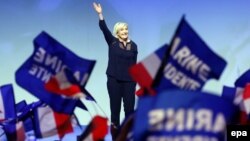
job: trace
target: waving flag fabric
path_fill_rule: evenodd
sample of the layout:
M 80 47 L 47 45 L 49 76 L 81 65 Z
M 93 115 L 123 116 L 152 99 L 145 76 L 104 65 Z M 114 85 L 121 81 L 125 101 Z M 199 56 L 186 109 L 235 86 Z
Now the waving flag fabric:
M 60 113 L 54 112 L 50 107 L 46 106 L 47 107 L 38 107 L 35 111 L 34 115 L 35 129 L 35 133 L 37 138 L 42 138 L 51 136 L 56 135 L 58 135 L 59 138 L 62 138 L 65 134 L 73 132 L 73 126 L 75 125 L 72 125 L 71 115 Z
M 119 141 L 130 141 L 134 139 L 133 133 L 132 129 L 133 130 L 134 123 L 135 117 L 135 113 L 130 114 L 128 117 L 126 117 L 121 126 L 119 129 L 118 135 L 116 140 Z
M 25 89 L 35 96 L 49 105 L 56 111 L 70 114 L 72 113 L 78 100 L 75 100 L 70 98 L 66 98 L 62 96 L 49 92 L 44 88 L 45 83 L 49 81 L 50 77 L 55 74 L 68 67 L 73 73 L 75 77 L 79 83 L 81 87 L 84 87 L 94 66 L 95 61 L 82 58 L 79 57 L 50 36 L 45 32 L 41 32 L 34 40 L 34 51 L 32 54 L 16 72 L 16 83 Z
M 13 141 L 11 140 L 24 141 L 25 139 L 25 133 L 22 122 L 14 122 L 14 119 L 16 119 L 16 112 L 15 105 L 14 92 L 11 84 L 9 84 L 0 87 L 0 117 L 2 125 L 8 140 Z
M 239 87 L 232 87 L 224 86 L 222 91 L 222 95 L 221 96 L 226 99 L 233 102 L 235 105 L 240 105 L 242 103 L 243 97 L 243 93 L 244 89 Z
M 248 70 L 241 75 L 235 82 L 235 86 L 238 87 L 244 88 L 247 83 L 250 83 L 250 69 Z
M 233 103 L 237 106 L 238 106 L 239 112 L 238 122 L 241 124 L 248 124 L 249 121 L 248 121 L 245 107 L 243 99 L 243 95 L 244 89 L 239 87 L 232 87 L 224 86 L 222 92 L 221 97 Z
M 20 101 L 19 103 L 15 104 L 16 112 L 18 113 L 24 110 L 27 105 L 26 101 L 24 100 Z
M 89 100 L 93 100 L 95 101 L 93 97 L 82 87 L 79 84 L 75 78 L 74 74 L 68 69 L 65 69 L 59 72 L 55 74 L 57 75 L 52 76 L 49 80 L 45 85 L 45 89 L 50 92 L 61 95 L 67 96 L 73 98 L 82 98 L 82 97 Z
M 147 91 L 151 91 L 152 84 L 162 61 L 164 54 L 164 53 L 168 47 L 169 46 L 165 45 L 161 47 L 140 62 L 135 65 L 132 66 L 129 71 L 133 79 L 139 84 L 142 89 L 146 89 Z M 141 96 L 144 92 L 145 91 L 140 92 L 139 90 L 136 95 Z M 151 93 L 153 93 L 152 91 Z
M 24 122 L 23 123 L 23 125 L 26 132 L 28 132 L 34 129 L 33 121 L 33 117 L 35 109 L 36 109 L 41 106 L 45 104 L 44 103 L 40 101 L 34 102 L 30 104 L 28 104 L 27 106 L 26 101 L 22 100 L 24 101 L 22 101 L 17 104 L 16 105 L 17 112 L 17 116 L 15 120 L 18 121 Z
M 153 86 L 156 91 L 156 93 L 164 90 L 168 88 L 178 88 L 188 90 L 201 90 L 205 82 L 209 79 L 213 78 L 218 79 L 222 73 L 226 65 L 226 61 L 211 50 L 207 44 L 203 41 L 187 22 L 184 17 L 183 17 L 170 44 L 171 49 L 165 46 L 166 50 L 161 48 L 156 51 L 161 51 L 165 56 L 161 57 L 155 53 L 155 52 L 148 57 L 137 65 L 132 71 L 132 75 L 139 84 L 143 86 L 145 85 L 147 86 L 151 84 L 153 78 Z M 148 82 L 139 82 L 138 79 L 139 76 L 134 75 L 140 75 L 141 72 L 140 80 Z M 142 65 L 144 67 L 138 67 Z M 143 68 L 145 69 L 138 69 Z M 160 59 L 163 58 L 163 60 Z
M 233 97 L 234 103 L 237 105 L 239 105 L 241 110 L 244 111 L 246 110 L 244 105 L 243 102 L 244 100 L 248 99 L 247 92 L 246 93 L 244 89 L 247 89 L 248 88 L 248 84 L 250 84 L 250 70 L 248 70 L 245 72 L 240 76 L 237 79 L 234 84 L 235 86 L 234 88 L 226 87 L 226 85 L 223 89 L 223 91 L 222 96 L 226 96 L 228 97 L 230 95 L 234 95 L 229 97 Z
M 27 117 L 25 114 L 25 118 L 22 117 L 24 113 L 24 112 L 26 109 L 28 105 L 27 104 L 25 100 L 23 100 L 16 104 L 16 108 L 17 116 L 18 120 L 22 122 L 22 126 L 24 127 L 25 132 L 29 132 L 29 131 L 33 130 L 33 125 L 32 118 L 31 118 L 32 116 L 31 115 L 27 115 Z M 18 116 L 21 116 L 22 118 L 23 119 L 19 119 Z M 21 126 L 21 123 L 20 124 Z
M 218 96 L 209 93 L 189 91 L 175 90 L 168 90 L 170 91 L 165 91 L 153 97 L 144 97 L 139 100 L 138 107 L 136 114 L 135 120 L 134 131 L 135 140 L 197 140 L 195 139 L 204 140 L 225 140 L 226 125 L 232 123 L 232 122 L 237 111 L 237 108 L 232 102 Z
M 250 83 L 249 83 L 245 86 L 243 94 L 243 101 L 245 109 L 246 115 L 247 113 L 248 120 L 249 122 L 250 116 Z
M 9 123 L 5 125 L 4 126 L 3 128 L 5 132 L 6 136 L 8 140 L 9 141 L 25 141 L 26 138 L 25 131 L 23 124 L 23 123 L 21 120 L 20 122 L 14 123 Z
M 6 85 L 2 86 L 0 88 L 0 119 L 1 121 L 9 118 L 12 119 L 10 118 L 15 118 L 16 116 L 15 104 L 14 93 L 13 89 L 11 84 Z
M 0 89 L 0 119 L 2 122 L 11 120 L 12 119 L 16 118 L 15 104 L 14 93 L 13 89 L 11 84 L 6 84 L 8 85 L 1 86 Z M 16 128 L 14 123 L 12 124 L 8 124 L 4 125 L 4 130 L 6 135 L 9 141 L 10 140 L 15 140 L 17 138 L 16 133 Z
M 238 103 L 236 103 L 239 107 L 241 111 L 240 116 L 240 124 L 246 124 L 250 125 L 250 112 L 249 107 L 250 109 L 249 98 L 249 93 L 250 75 L 250 70 L 248 70 L 242 74 L 235 82 L 235 86 L 238 90 L 236 94 L 235 101 Z
M 226 61 L 211 50 L 196 32 L 192 28 L 187 22 L 184 17 L 183 17 L 178 27 L 171 43 L 171 49 L 168 59 L 164 68 L 161 73 L 162 74 L 156 87 L 157 91 L 165 90 L 167 88 L 179 88 L 189 90 L 201 90 L 204 84 L 208 79 L 213 78 L 218 79 L 222 73 L 226 65 Z
M 99 141 L 104 140 L 104 139 L 108 132 L 108 119 L 97 115 L 97 116 L 94 117 L 90 123 L 86 128 L 84 132 L 79 136 L 77 137 L 77 141 Z

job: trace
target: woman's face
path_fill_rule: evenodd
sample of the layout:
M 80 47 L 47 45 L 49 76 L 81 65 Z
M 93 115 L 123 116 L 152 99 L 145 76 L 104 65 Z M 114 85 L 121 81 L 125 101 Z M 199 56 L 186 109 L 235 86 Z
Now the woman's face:
M 117 33 L 118 38 L 119 38 L 125 41 L 128 39 L 128 27 L 126 26 L 124 26 L 120 28 Z

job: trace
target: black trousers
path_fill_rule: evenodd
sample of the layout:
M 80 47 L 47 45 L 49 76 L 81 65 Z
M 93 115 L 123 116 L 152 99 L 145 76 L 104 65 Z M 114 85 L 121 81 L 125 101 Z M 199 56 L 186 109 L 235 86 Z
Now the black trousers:
M 121 81 L 109 76 L 108 75 L 107 85 L 110 101 L 111 117 L 111 121 L 114 125 L 118 127 L 120 124 L 120 119 L 121 103 L 123 99 L 125 117 L 129 116 L 130 114 L 134 112 L 135 100 L 135 91 L 136 83 L 132 81 Z

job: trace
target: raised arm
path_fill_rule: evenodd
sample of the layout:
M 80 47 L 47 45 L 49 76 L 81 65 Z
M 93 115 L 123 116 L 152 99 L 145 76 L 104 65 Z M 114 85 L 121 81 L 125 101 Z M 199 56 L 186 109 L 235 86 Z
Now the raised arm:
M 102 13 L 102 9 L 101 5 L 94 2 L 93 5 L 93 6 L 99 17 L 99 24 L 100 28 L 102 31 L 104 35 L 105 39 L 108 44 L 108 45 L 112 44 L 114 38 L 115 38 L 110 31 L 107 26 L 104 20 L 104 17 Z
M 104 18 L 102 12 L 102 8 L 99 2 L 98 4 L 94 2 L 93 5 L 94 8 L 98 15 L 100 20 L 104 20 Z

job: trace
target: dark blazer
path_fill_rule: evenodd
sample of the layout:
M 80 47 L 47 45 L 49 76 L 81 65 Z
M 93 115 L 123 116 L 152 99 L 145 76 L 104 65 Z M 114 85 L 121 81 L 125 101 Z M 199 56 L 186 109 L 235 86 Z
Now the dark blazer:
M 108 76 L 116 78 L 117 80 L 126 81 L 133 81 L 128 71 L 129 67 L 130 67 L 135 64 L 136 64 L 138 51 L 137 50 L 137 46 L 131 39 L 127 44 L 126 46 L 115 37 L 112 34 L 108 28 L 104 20 L 99 20 L 99 25 L 104 35 L 106 41 L 109 47 L 108 56 L 108 65 L 106 73 Z

